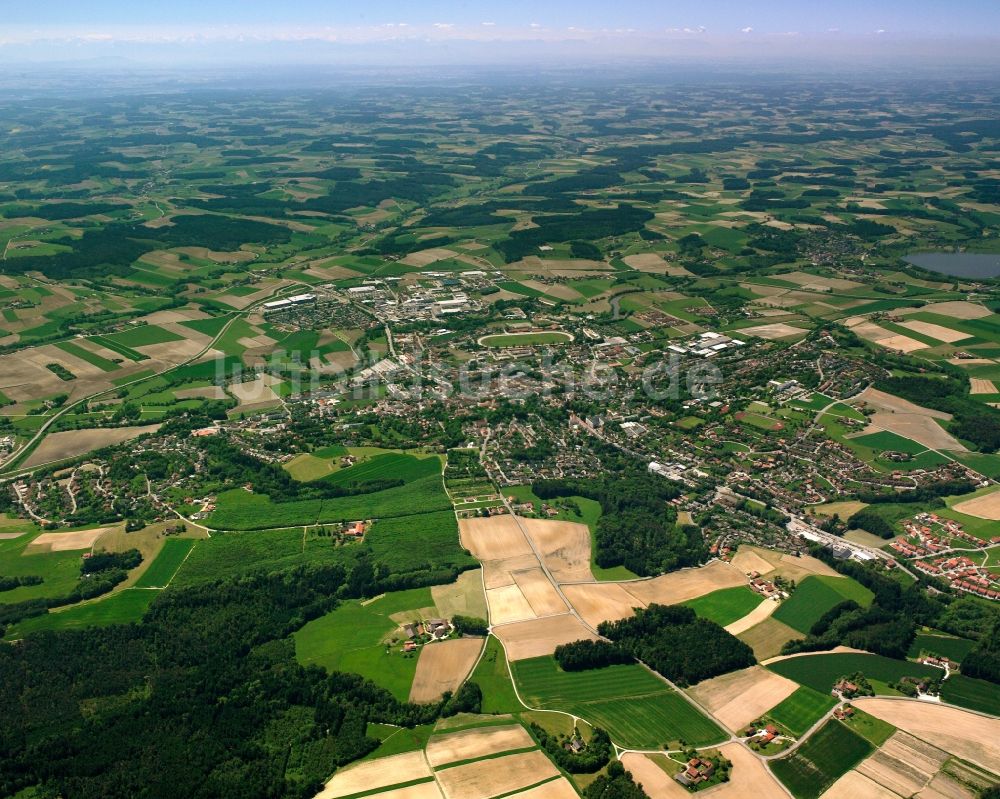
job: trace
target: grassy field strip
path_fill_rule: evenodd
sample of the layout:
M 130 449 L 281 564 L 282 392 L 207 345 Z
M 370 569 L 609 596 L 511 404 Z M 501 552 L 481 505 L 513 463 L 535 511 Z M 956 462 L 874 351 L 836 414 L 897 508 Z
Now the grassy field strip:
M 147 569 L 134 584 L 134 588 L 151 589 L 161 589 L 167 587 L 187 559 L 198 542 L 194 539 L 186 539 L 170 538 L 165 541 L 161 551 Z

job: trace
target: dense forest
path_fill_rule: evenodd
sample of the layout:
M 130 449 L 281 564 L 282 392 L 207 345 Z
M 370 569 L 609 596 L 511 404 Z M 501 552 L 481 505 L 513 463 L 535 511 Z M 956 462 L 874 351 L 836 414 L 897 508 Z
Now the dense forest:
M 578 641 L 562 644 L 556 647 L 554 656 L 560 667 L 565 671 L 580 671 L 607 667 L 612 665 L 627 664 L 634 661 L 632 654 L 624 647 L 608 641 L 584 639 Z
M 754 665 L 756 661 L 751 648 L 714 622 L 698 617 L 693 609 L 684 606 L 651 604 L 645 609 L 637 609 L 633 617 L 599 624 L 598 632 L 619 645 L 658 673 L 682 686 L 692 685 L 709 678 Z
M 707 551 L 698 528 L 676 526 L 676 512 L 667 502 L 679 495 L 679 489 L 669 481 L 635 470 L 618 475 L 617 479 L 567 480 L 543 480 L 532 484 L 532 491 L 542 500 L 572 496 L 581 496 L 598 501 L 603 512 L 597 523 L 595 561 L 602 569 L 622 565 L 638 575 L 649 576 L 699 564 L 707 558 Z
M 584 799 L 650 799 L 641 786 L 635 783 L 630 772 L 626 771 L 621 763 L 616 760 L 609 765 L 605 774 L 600 776 L 586 787 L 583 792 Z
M 299 666 L 289 634 L 345 598 L 378 592 L 369 568 L 359 565 L 349 571 L 341 566 L 301 568 L 162 592 L 139 624 L 28 635 L 19 645 L 0 648 L 0 795 L 10 795 L 27 786 L 40 786 L 42 796 L 90 799 L 122 797 L 310 797 L 334 769 L 372 751 L 379 743 L 365 735 L 368 721 L 407 726 L 431 722 L 441 714 L 479 710 L 481 693 L 472 683 L 433 706 L 399 703 L 390 693 L 358 676 Z

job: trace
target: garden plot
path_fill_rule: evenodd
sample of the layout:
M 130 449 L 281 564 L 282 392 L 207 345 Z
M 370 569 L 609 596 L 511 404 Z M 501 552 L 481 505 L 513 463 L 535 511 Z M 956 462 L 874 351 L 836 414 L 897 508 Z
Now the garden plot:
M 520 723 L 505 726 L 483 727 L 441 735 L 435 734 L 428 742 L 426 749 L 427 758 L 433 768 L 437 768 L 450 763 L 476 759 L 512 750 L 535 748 L 535 742 Z
M 758 718 L 792 694 L 799 687 L 797 683 L 758 666 L 748 668 L 703 681 L 688 691 L 697 701 L 708 709 L 717 720 L 733 731 L 738 731 Z
M 565 614 L 509 624 L 494 628 L 493 633 L 503 643 L 507 658 L 511 662 L 553 654 L 557 646 L 583 639 L 598 640 L 596 636 L 573 614 Z
M 437 772 L 436 777 L 447 799 L 488 799 L 520 790 L 536 784 L 548 778 L 559 776 L 558 770 L 540 750 L 503 756 L 449 768 Z M 419 753 L 422 761 L 423 754 Z
M 484 640 L 479 638 L 458 638 L 429 644 L 421 648 L 409 697 L 409 701 L 417 703 L 434 702 L 440 699 L 445 692 L 454 692 L 459 688 L 471 671 L 477 660 L 484 644 Z

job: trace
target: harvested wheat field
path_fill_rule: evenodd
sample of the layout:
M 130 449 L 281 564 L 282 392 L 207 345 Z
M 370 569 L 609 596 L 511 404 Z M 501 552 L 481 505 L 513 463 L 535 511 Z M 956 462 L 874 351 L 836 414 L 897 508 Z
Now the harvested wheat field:
M 775 611 L 780 603 L 769 600 L 765 600 L 759 604 L 747 615 L 725 626 L 724 629 L 732 635 L 737 635 L 747 630 L 769 618 Z
M 836 781 L 827 791 L 822 794 L 822 799 L 900 799 L 899 795 L 887 789 L 865 776 L 855 771 L 849 771 Z
M 840 576 L 836 571 L 821 561 L 810 556 L 797 556 L 763 548 L 746 545 L 741 545 L 731 564 L 742 573 L 757 571 L 763 575 L 772 574 L 797 581 L 812 574 L 832 576 Z
M 768 659 L 779 655 L 783 644 L 790 640 L 801 638 L 802 634 L 790 627 L 772 618 L 768 618 L 764 621 L 739 634 L 738 638 L 748 644 L 753 650 L 754 654 L 758 661 L 764 662 Z
M 481 561 L 491 561 L 525 555 L 534 556 L 529 544 L 514 517 L 510 515 L 503 515 L 486 518 L 463 519 L 459 521 L 460 536 L 462 545 Z
M 468 676 L 476 662 L 484 644 L 484 640 L 479 638 L 457 638 L 425 645 L 421 649 L 408 701 L 419 703 L 424 702 L 435 702 L 447 691 L 455 692 Z
M 541 751 L 536 750 L 531 752 L 509 755 L 445 769 L 437 772 L 436 777 L 447 799 L 487 799 L 522 789 L 559 774 L 556 768 Z
M 415 751 L 361 763 L 347 767 L 335 773 L 315 799 L 333 799 L 379 788 L 388 787 L 431 777 L 432 773 L 422 751 Z
M 31 552 L 41 549 L 52 552 L 69 551 L 89 549 L 104 535 L 116 530 L 118 526 L 108 526 L 98 528 L 68 532 L 50 532 L 39 535 L 28 545 Z
M 520 723 L 506 726 L 477 728 L 459 732 L 432 736 L 426 747 L 426 756 L 432 767 L 436 768 L 451 763 L 480 758 L 506 751 L 534 748 L 535 742 Z
M 146 433 L 152 433 L 159 430 L 160 424 L 142 426 L 114 428 L 96 428 L 52 433 L 45 437 L 42 442 L 29 456 L 24 463 L 25 468 L 83 455 L 94 450 L 128 441 Z
M 399 788 L 392 789 L 370 795 L 379 799 L 442 799 L 442 795 L 439 787 L 436 781 L 431 780 L 415 785 Z
M 515 584 L 513 573 L 540 567 L 539 561 L 534 554 L 527 554 L 505 559 L 484 562 L 484 579 L 486 590 Z
M 770 773 L 759 758 L 737 743 L 727 743 L 718 749 L 733 765 L 730 781 L 712 790 L 712 796 L 746 799 L 746 797 L 759 797 L 782 796 L 786 793 L 781 785 Z
M 919 308 L 905 309 L 896 312 L 902 315 L 921 313 L 932 313 L 961 320 L 968 320 L 982 318 L 989 316 L 993 313 L 984 306 L 978 303 L 963 301 L 945 301 L 947 302 L 932 303 Z
M 762 325 L 744 328 L 732 332 L 737 336 L 751 336 L 768 340 L 775 340 L 793 336 L 806 334 L 808 330 L 792 326 L 785 323 L 773 323 Z
M 493 628 L 493 634 L 504 644 L 508 661 L 513 661 L 553 654 L 557 646 L 583 639 L 598 640 L 596 636 L 575 615 L 566 614 L 510 624 Z
M 820 505 L 810 506 L 809 512 L 818 516 L 831 517 L 836 514 L 845 519 L 864 509 L 867 505 L 866 503 L 854 500 L 847 500 L 843 501 L 831 502 Z
M 633 615 L 635 607 L 644 607 L 646 603 L 639 600 L 625 589 L 621 583 L 603 583 L 579 584 L 562 586 L 563 593 L 587 624 L 595 628 L 600 622 L 627 618 Z
M 665 761 L 666 755 L 649 755 L 631 752 L 621 756 L 621 762 L 625 769 L 632 774 L 634 782 L 640 785 L 650 799 L 676 799 L 689 796 L 688 792 L 659 766 L 652 758 L 660 758 Z
M 517 585 L 509 585 L 498 588 L 488 589 L 486 595 L 490 613 L 489 621 L 493 625 L 498 625 L 537 618 L 531 606 Z
M 948 758 L 949 754 L 903 731 L 896 731 L 879 749 L 859 764 L 856 769 L 859 773 L 884 787 L 902 796 L 911 796 L 927 786 Z
M 522 519 L 521 524 L 539 552 L 555 580 L 561 583 L 594 580 L 590 569 L 590 556 L 591 542 L 589 528 L 583 524 L 565 521 L 553 521 L 537 519 Z
M 578 799 L 579 795 L 570 782 L 564 776 L 514 795 L 508 799 Z
M 660 273 L 665 273 L 670 265 L 659 253 L 642 253 L 625 256 L 622 260 L 629 266 L 641 272 Z
M 761 665 L 766 666 L 779 662 L 793 658 L 808 657 L 833 653 L 836 654 L 842 653 L 871 654 L 864 650 L 841 645 L 839 645 L 831 649 L 818 651 L 802 652 L 789 655 L 780 656 L 774 656 L 761 661 Z
M 687 692 L 703 705 L 722 723 L 732 731 L 737 731 L 758 718 L 792 694 L 799 686 L 792 681 L 758 666 L 754 666 L 701 682 Z
M 900 326 L 945 343 L 955 343 L 971 337 L 969 334 L 949 328 L 944 326 L 917 320 L 908 321 L 900 323 Z
M 1000 719 L 990 718 L 949 706 L 927 702 L 878 698 L 866 698 L 856 702 L 861 709 L 925 741 L 933 741 L 935 745 L 954 755 L 988 769 L 995 770 L 1000 762 Z
M 434 603 L 442 617 L 450 618 L 456 615 L 463 615 L 486 619 L 488 613 L 483 585 L 483 574 L 482 569 L 473 569 L 461 573 L 455 582 L 451 584 L 431 587 L 431 592 Z
M 974 395 L 981 394 L 994 394 L 999 393 L 996 386 L 991 380 L 978 378 L 970 378 L 970 393 Z
M 621 584 L 626 591 L 645 605 L 656 603 L 668 605 L 680 603 L 720 589 L 746 584 L 746 578 L 739 570 L 724 562 L 715 561 L 705 566 L 677 571 L 648 580 L 626 582 Z
M 1000 521 L 1000 490 L 953 505 L 953 510 L 965 514 L 988 520 Z
M 540 567 L 533 569 L 512 573 L 517 586 L 530 606 L 536 617 L 565 613 L 568 609 L 553 585 L 546 576 Z
M 452 250 L 444 248 L 431 248 L 424 250 L 411 253 L 401 260 L 401 263 L 412 266 L 423 267 L 441 260 L 454 258 L 459 254 Z
M 917 414 L 948 421 L 952 418 L 950 414 L 921 406 L 891 394 L 869 387 L 849 401 L 853 405 L 866 404 L 876 410 L 893 413 L 912 414 Z
M 878 411 L 869 417 L 869 424 L 859 435 L 866 435 L 886 430 L 919 443 L 928 448 L 958 451 L 967 451 L 964 445 L 949 433 L 931 417 L 921 414 L 893 413 Z

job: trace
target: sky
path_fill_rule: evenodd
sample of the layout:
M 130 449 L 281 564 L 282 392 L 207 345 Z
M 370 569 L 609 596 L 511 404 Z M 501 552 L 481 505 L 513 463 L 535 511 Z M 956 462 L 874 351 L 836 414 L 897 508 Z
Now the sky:
M 652 0 L 468 0 L 464 2 L 436 0 L 283 0 L 174 0 L 164 3 L 135 0 L 46 0 L 38 3 L 3 3 L 0 15 L 0 61 L 51 62 L 112 58 L 160 63 L 210 61 L 317 62 L 382 61 L 516 61 L 522 58 L 592 60 L 652 58 L 833 58 L 925 56 L 942 60 L 997 61 L 1000 50 L 1000 3 L 995 0 Z

